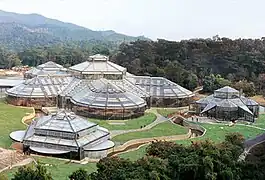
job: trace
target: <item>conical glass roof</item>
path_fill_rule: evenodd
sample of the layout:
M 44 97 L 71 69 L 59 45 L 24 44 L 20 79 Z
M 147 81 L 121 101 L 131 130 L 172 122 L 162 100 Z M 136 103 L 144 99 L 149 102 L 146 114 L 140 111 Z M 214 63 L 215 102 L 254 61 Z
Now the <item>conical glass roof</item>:
M 83 74 L 123 74 L 126 72 L 126 68 L 125 68 L 114 63 L 109 61 L 108 58 L 108 57 L 97 54 L 98 55 L 91 56 L 90 55 L 89 60 L 73 66 L 69 68 L 69 70 Z
M 56 63 L 52 61 L 49 61 L 45 63 L 37 66 L 37 69 L 49 70 L 52 69 L 58 69 L 59 70 L 65 68 L 63 66 Z
M 185 98 L 194 96 L 193 92 L 190 91 L 167 79 L 162 77 L 158 77 L 140 76 L 127 76 L 126 79 L 136 85 L 146 90 L 152 97 L 165 98 Z
M 33 148 L 36 147 L 45 148 L 48 153 L 49 149 L 46 144 L 53 144 L 53 148 L 59 150 L 64 150 L 66 149 L 61 147 L 67 146 L 67 150 L 72 151 L 77 151 L 77 148 L 85 146 L 94 147 L 99 144 L 104 143 L 105 139 L 101 139 L 109 135 L 109 131 L 105 129 L 101 128 L 96 124 L 76 115 L 72 112 L 68 112 L 64 110 L 60 110 L 54 115 L 43 116 L 34 120 L 28 128 L 23 139 L 23 143 L 34 142 Z M 95 142 L 99 142 L 96 145 Z M 31 143 L 28 145 L 32 145 Z
M 92 127 L 97 126 L 97 124 L 90 122 L 83 118 L 79 116 L 77 116 L 72 112 L 68 112 L 64 110 L 60 110 L 59 112 L 54 115 L 44 116 L 40 117 L 37 122 L 35 128 L 36 129 L 51 130 L 58 131 L 71 132 L 75 133 Z
M 217 92 L 225 92 L 223 93 L 235 92 L 235 93 L 239 92 L 239 91 L 231 87 L 227 86 L 224 87 L 216 90 L 214 91 Z
M 25 74 L 31 75 L 30 74 L 33 76 L 44 75 L 63 74 L 66 74 L 66 70 L 68 70 L 61 65 L 55 63 L 51 61 L 50 61 L 48 62 L 47 62 L 36 67 L 34 67 L 31 69 L 25 72 Z
M 202 112 L 205 112 L 216 106 L 222 108 L 224 108 L 229 111 L 230 110 L 236 110 L 239 108 L 251 114 L 253 114 L 247 106 L 258 106 L 258 103 L 241 95 L 240 97 L 239 93 L 240 92 L 235 89 L 228 86 L 227 86 L 214 91 L 214 95 L 210 95 L 195 102 L 204 106 L 206 106 L 205 107 Z
M 87 60 L 94 61 L 107 61 L 110 59 L 108 58 L 110 57 L 106 56 L 100 54 L 96 54 L 88 57 L 90 58 Z
M 36 76 L 35 78 L 29 79 L 25 81 L 21 84 L 14 87 L 10 89 L 8 89 L 6 93 L 9 95 L 19 97 L 54 97 L 56 96 L 68 85 L 72 78 L 71 77 L 63 76 Z
M 97 108 L 134 108 L 147 106 L 145 100 L 134 94 L 126 91 L 126 90 L 116 85 L 105 79 L 98 79 L 100 80 L 96 80 L 88 82 L 87 87 L 73 96 L 70 100 L 75 104 L 76 104 Z
M 238 98 L 240 95 L 239 91 L 235 89 L 228 86 L 226 86 L 224 87 L 214 91 L 214 97 L 226 99 L 229 99 Z

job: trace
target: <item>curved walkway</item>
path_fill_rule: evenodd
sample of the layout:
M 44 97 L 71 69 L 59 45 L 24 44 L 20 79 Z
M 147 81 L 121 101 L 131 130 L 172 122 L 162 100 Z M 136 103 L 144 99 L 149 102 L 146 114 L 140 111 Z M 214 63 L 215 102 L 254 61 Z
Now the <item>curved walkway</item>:
M 111 156 L 117 155 L 123 153 L 130 151 L 132 151 L 132 149 L 136 149 L 140 146 L 142 146 L 148 144 L 153 141 L 161 141 L 165 140 L 166 141 L 170 141 L 183 140 L 188 139 L 190 138 L 192 134 L 190 128 L 187 134 L 185 134 L 169 136 L 156 137 L 148 138 L 135 139 L 128 141 L 122 145 L 115 147 L 114 146 L 113 152 L 110 153 Z
M 36 115 L 35 110 L 33 107 L 31 108 L 33 112 L 29 114 L 24 116 L 22 119 L 22 123 L 27 126 L 29 126 L 29 123 L 28 125 L 27 121 L 31 121 Z
M 152 128 L 158 124 L 168 121 L 169 119 L 166 118 L 158 113 L 156 109 L 149 109 L 145 112 L 150 112 L 155 114 L 156 116 L 156 120 L 144 127 L 140 129 L 123 130 L 116 130 L 110 131 L 111 138 L 115 137 L 115 136 L 131 132 L 138 132 L 148 130 Z
M 241 161 L 245 160 L 246 156 L 247 156 L 251 149 L 257 145 L 262 143 L 265 142 L 265 133 L 264 133 L 260 135 L 255 137 L 256 138 L 249 139 L 244 142 L 244 152 L 240 155 L 238 160 Z M 213 119 L 211 119 L 204 117 L 199 117 L 199 122 L 204 123 L 218 125 L 235 125 L 233 124 L 234 123 L 230 124 L 227 122 L 220 122 Z M 244 126 L 256 129 L 263 130 L 265 131 L 265 128 L 263 128 L 253 125 L 238 123 L 235 124 L 239 126 Z M 192 118 L 188 118 L 187 121 L 193 122 L 195 122 L 190 119 Z
M 255 137 L 256 138 L 249 139 L 244 142 L 244 151 L 239 157 L 239 161 L 241 161 L 245 160 L 246 157 L 252 148 L 256 147 L 255 146 L 265 142 L 265 133 L 264 133 L 260 135 Z
M 128 141 L 122 145 L 118 146 L 115 147 L 112 152 L 109 153 L 109 156 L 114 156 L 139 149 L 139 148 L 152 142 L 153 141 L 160 140 L 171 141 L 184 140 L 192 138 L 196 138 L 204 136 L 207 130 L 203 127 L 199 125 L 196 124 L 196 125 L 188 123 L 185 118 L 181 116 L 184 120 L 186 124 L 185 125 L 189 130 L 187 134 L 178 135 L 168 136 L 158 137 L 146 138 L 136 139 Z M 174 125 L 175 123 L 171 120 L 173 119 L 169 119 L 162 116 L 154 110 L 153 113 L 154 113 L 158 116 L 157 120 L 160 116 L 161 120 L 157 122 L 171 121 Z M 203 132 L 200 136 L 194 137 L 192 137 L 192 129 L 196 129 Z

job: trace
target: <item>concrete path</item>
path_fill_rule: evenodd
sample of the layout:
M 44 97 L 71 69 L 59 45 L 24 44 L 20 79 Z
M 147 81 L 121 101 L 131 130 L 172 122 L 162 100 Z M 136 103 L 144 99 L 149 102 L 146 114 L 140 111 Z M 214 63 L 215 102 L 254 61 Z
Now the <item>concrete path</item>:
M 205 117 L 198 117 L 198 122 L 201 123 L 213 124 L 220 125 L 232 125 L 232 123 L 227 121 L 221 122 L 223 121 L 218 121 L 214 119 L 212 119 Z M 262 130 L 264 130 L 265 132 L 265 128 L 262 128 L 254 125 L 239 123 L 235 123 L 235 125 L 244 126 L 257 129 Z M 194 120 L 193 121 L 191 117 L 186 119 L 188 120 L 186 121 L 192 122 L 196 122 L 195 118 L 196 119 L 195 117 Z
M 156 120 L 144 127 L 140 129 L 123 130 L 116 130 L 110 131 L 111 138 L 115 137 L 115 136 L 131 132 L 136 132 L 148 130 L 152 128 L 158 124 L 168 121 L 169 119 L 166 118 L 159 114 L 156 109 L 151 109 L 153 108 L 149 109 L 145 112 L 150 112 L 155 114 L 156 116 Z

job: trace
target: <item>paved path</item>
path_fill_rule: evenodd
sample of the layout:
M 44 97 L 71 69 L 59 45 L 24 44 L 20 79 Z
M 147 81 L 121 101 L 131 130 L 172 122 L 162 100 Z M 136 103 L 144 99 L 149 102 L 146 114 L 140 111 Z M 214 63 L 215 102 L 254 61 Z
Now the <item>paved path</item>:
M 123 130 L 116 130 L 110 131 L 111 138 L 115 137 L 115 136 L 131 132 L 136 132 L 148 130 L 152 128 L 158 124 L 168 121 L 169 119 L 166 118 L 159 114 L 156 109 L 151 109 L 153 108 L 149 109 L 145 112 L 150 112 L 155 114 L 156 116 L 156 120 L 144 127 L 140 129 Z
M 218 125 L 232 125 L 232 123 L 227 121 L 221 122 L 223 121 L 218 121 L 214 119 L 212 119 L 205 117 L 198 117 L 198 122 L 201 123 L 213 124 Z M 235 123 L 235 125 L 244 126 L 253 128 L 261 130 L 264 130 L 265 132 L 265 128 L 262 128 L 254 125 L 246 124 L 239 123 Z M 195 118 L 196 119 L 195 117 L 194 120 L 193 121 L 191 117 L 186 119 L 188 120 L 186 121 L 195 122 L 196 122 Z
M 265 142 L 265 133 L 262 134 L 257 136 L 251 139 L 246 140 L 244 143 L 244 151 L 239 157 L 239 161 L 241 161 L 245 160 L 246 157 L 251 149 L 257 145 L 262 143 Z M 217 121 L 214 119 L 210 119 L 206 117 L 197 117 L 199 118 L 199 122 L 204 123 L 219 125 L 230 125 L 229 122 L 223 122 Z M 240 126 L 244 126 L 256 129 L 263 130 L 265 131 L 265 128 L 263 128 L 253 125 L 247 124 L 237 123 L 234 125 Z M 192 118 L 188 118 L 187 120 L 191 122 L 195 122 L 191 120 L 193 119 Z

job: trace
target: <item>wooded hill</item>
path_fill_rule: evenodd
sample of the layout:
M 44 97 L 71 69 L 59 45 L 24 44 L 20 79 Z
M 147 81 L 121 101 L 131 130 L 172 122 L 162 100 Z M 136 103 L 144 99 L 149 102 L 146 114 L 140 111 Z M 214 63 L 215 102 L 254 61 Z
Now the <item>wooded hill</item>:
M 158 41 L 143 41 L 139 40 L 131 43 L 122 43 L 116 50 L 111 44 L 99 43 L 93 46 L 89 46 L 85 41 L 77 46 L 72 43 L 68 43 L 46 47 L 30 48 L 19 53 L 11 52 L 3 49 L 0 53 L 0 68 L 9 68 L 15 65 L 19 65 L 20 62 L 25 65 L 35 66 L 50 60 L 69 66 L 85 61 L 89 55 L 99 53 L 107 55 L 111 54 L 111 60 L 127 68 L 129 72 L 138 75 L 142 75 L 163 76 L 191 90 L 200 85 L 207 85 L 206 91 L 210 92 L 213 90 L 225 85 L 232 85 L 241 88 L 248 88 L 242 90 L 247 93 L 259 92 L 263 92 L 265 79 L 264 73 L 265 71 L 265 39 L 239 39 L 233 40 L 226 38 L 220 38 L 216 37 L 212 39 L 203 39 L 185 40 L 178 42 L 159 39 Z
M 70 23 L 66 23 L 58 20 L 47 18 L 41 15 L 37 14 L 21 14 L 9 12 L 1 11 L 0 9 L 0 44 L 10 50 L 18 51 L 38 46 L 44 46 L 71 42 L 75 41 L 77 46 L 79 41 L 85 41 L 90 44 L 93 45 L 95 41 L 100 41 L 106 43 L 110 42 L 114 44 L 118 45 L 123 42 L 128 42 L 138 40 L 147 40 L 149 39 L 142 36 L 137 37 L 129 36 L 122 34 L 116 32 L 112 30 L 104 31 L 96 31 Z

